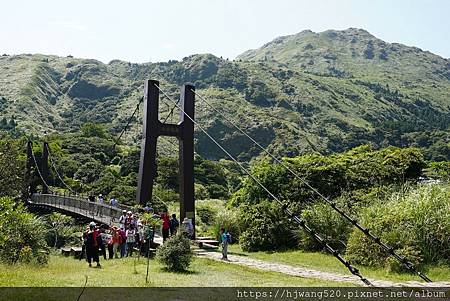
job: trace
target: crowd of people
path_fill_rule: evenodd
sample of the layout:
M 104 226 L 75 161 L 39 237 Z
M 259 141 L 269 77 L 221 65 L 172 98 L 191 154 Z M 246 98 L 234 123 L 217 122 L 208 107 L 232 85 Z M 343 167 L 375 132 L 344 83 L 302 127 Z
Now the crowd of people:
M 104 260 L 116 258 L 131 257 L 134 251 L 140 252 L 144 256 L 153 243 L 154 235 L 156 230 L 152 223 L 141 221 L 140 215 L 124 209 L 118 221 L 118 226 L 97 226 L 95 222 L 91 222 L 88 226 L 82 237 L 83 243 L 82 254 L 80 260 L 85 256 L 91 268 L 93 262 L 97 263 L 97 267 L 100 267 L 100 256 L 103 256 Z M 144 213 L 148 213 L 151 217 L 162 221 L 162 231 L 163 241 L 176 234 L 180 226 L 180 223 L 175 214 L 169 215 L 166 210 L 158 214 L 154 213 L 152 208 L 147 206 L 144 210 Z M 192 224 L 189 219 L 184 219 L 181 225 L 188 236 L 192 236 L 193 232 Z
M 122 213 L 118 220 L 118 226 L 106 226 L 108 225 L 97 226 L 95 222 L 91 222 L 84 233 L 82 239 L 83 243 L 81 259 L 85 256 L 90 268 L 93 262 L 97 263 L 97 267 L 101 267 L 100 262 L 100 256 L 103 256 L 104 260 L 116 258 L 132 257 L 135 250 L 145 256 L 152 245 L 156 229 L 154 224 L 145 220 L 141 220 L 141 215 L 128 210 L 122 210 Z M 181 225 L 175 214 L 169 215 L 166 209 L 158 214 L 148 205 L 143 208 L 143 212 L 149 214 L 150 217 L 156 220 L 161 220 L 161 230 L 163 241 L 164 242 L 170 237 L 177 234 L 180 227 L 182 232 L 189 238 L 192 238 L 194 233 L 192 222 L 189 218 L 184 218 Z M 224 228 L 220 228 L 220 241 L 222 249 L 222 260 L 228 260 L 227 255 L 228 244 L 231 243 L 231 235 Z M 103 204 L 105 201 L 101 193 L 98 198 L 92 197 L 88 198 L 90 202 L 99 202 Z M 118 201 L 113 196 L 108 203 L 112 206 L 118 207 Z

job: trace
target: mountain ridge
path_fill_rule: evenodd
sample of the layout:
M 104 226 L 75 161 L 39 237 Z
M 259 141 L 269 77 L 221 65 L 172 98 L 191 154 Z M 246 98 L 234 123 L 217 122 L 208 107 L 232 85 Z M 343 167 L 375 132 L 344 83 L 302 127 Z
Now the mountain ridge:
M 179 85 L 190 82 L 216 105 L 229 113 L 266 146 L 276 153 L 289 156 L 314 151 L 330 152 L 343 150 L 364 143 L 372 143 L 378 146 L 395 145 L 414 145 L 426 148 L 438 148 L 431 153 L 444 152 L 443 158 L 450 158 L 448 142 L 445 133 L 450 125 L 450 60 L 401 44 L 383 42 L 364 30 L 354 28 L 344 31 L 329 30 L 319 33 L 308 31 L 277 38 L 257 49 L 245 52 L 232 61 L 222 59 L 210 54 L 191 55 L 179 61 L 140 64 L 117 60 L 105 64 L 97 60 L 41 55 L 0 56 L 0 128 L 12 128 L 11 124 L 23 132 L 41 135 L 45 133 L 75 131 L 86 122 L 102 123 L 113 133 L 119 131 L 130 115 L 142 93 L 143 81 L 148 78 L 157 78 L 173 97 L 177 97 Z M 231 127 L 207 110 L 204 104 L 198 102 L 197 119 L 239 158 L 247 160 L 259 155 L 258 151 Z M 196 132 L 196 151 L 208 158 L 221 158 L 220 150 L 208 144 L 202 132 Z M 125 138 L 127 142 L 137 145 L 140 139 L 140 118 L 136 118 Z M 167 114 L 168 109 L 162 109 L 161 115 Z

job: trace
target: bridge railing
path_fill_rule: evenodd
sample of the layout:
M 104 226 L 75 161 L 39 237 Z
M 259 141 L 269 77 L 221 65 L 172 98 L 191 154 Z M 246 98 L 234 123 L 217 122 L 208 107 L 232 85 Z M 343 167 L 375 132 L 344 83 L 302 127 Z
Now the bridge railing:
M 110 205 L 93 202 L 87 200 L 76 196 L 68 196 L 53 194 L 39 194 L 37 193 L 32 195 L 31 202 L 37 204 L 48 205 L 53 207 L 71 211 L 76 212 L 83 215 L 87 217 L 91 217 L 94 219 L 110 218 L 113 221 L 118 220 L 122 212 L 121 208 L 110 206 Z

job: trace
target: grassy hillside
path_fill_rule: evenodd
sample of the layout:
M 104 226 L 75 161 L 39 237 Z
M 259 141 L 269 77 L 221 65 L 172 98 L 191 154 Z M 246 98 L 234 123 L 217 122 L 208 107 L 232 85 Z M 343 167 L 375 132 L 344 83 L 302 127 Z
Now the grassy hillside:
M 325 153 L 345 150 L 351 147 L 370 142 L 378 146 L 416 146 L 425 148 L 428 159 L 450 160 L 450 144 L 447 133 L 450 128 L 450 61 L 417 48 L 383 42 L 361 29 L 349 29 L 342 31 L 331 30 L 320 33 L 305 31 L 295 35 L 278 38 L 258 49 L 245 52 L 232 62 L 207 54 L 189 56 L 180 61 L 158 63 L 134 64 L 116 60 L 106 64 L 93 60 L 36 55 L 0 56 L 0 127 L 41 135 L 56 131 L 75 131 L 86 122 L 104 123 L 113 134 L 118 132 L 131 114 L 142 93 L 143 81 L 149 78 L 160 80 L 162 88 L 177 99 L 180 85 L 189 82 L 194 83 L 199 93 L 209 98 L 214 105 L 225 111 L 262 144 L 278 154 L 291 156 L 313 151 Z M 233 154 L 245 161 L 261 153 L 239 133 L 215 114 L 197 98 L 196 119 Z M 198 130 L 196 136 L 196 151 L 204 157 L 215 159 L 225 156 Z M 133 121 L 131 129 L 125 136 L 126 141 L 137 145 L 140 139 L 140 116 Z M 161 106 L 162 119 L 168 113 L 171 103 L 164 100 Z M 168 120 L 176 123 L 176 116 Z M 171 144 L 166 144 L 165 148 L 172 148 Z

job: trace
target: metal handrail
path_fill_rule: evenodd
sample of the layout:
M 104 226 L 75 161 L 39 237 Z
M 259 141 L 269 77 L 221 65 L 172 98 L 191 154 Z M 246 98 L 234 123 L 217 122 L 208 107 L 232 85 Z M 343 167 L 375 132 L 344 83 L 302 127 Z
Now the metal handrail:
M 62 209 L 66 209 L 70 211 L 75 212 L 87 217 L 103 222 L 109 219 L 110 224 L 116 218 L 120 216 L 122 209 L 118 207 L 110 206 L 109 204 L 95 203 L 89 201 L 85 199 L 78 196 L 72 196 L 53 194 L 46 194 L 34 193 L 31 198 L 31 203 L 47 205 L 57 208 Z M 127 207 L 131 209 L 136 209 L 129 206 Z

